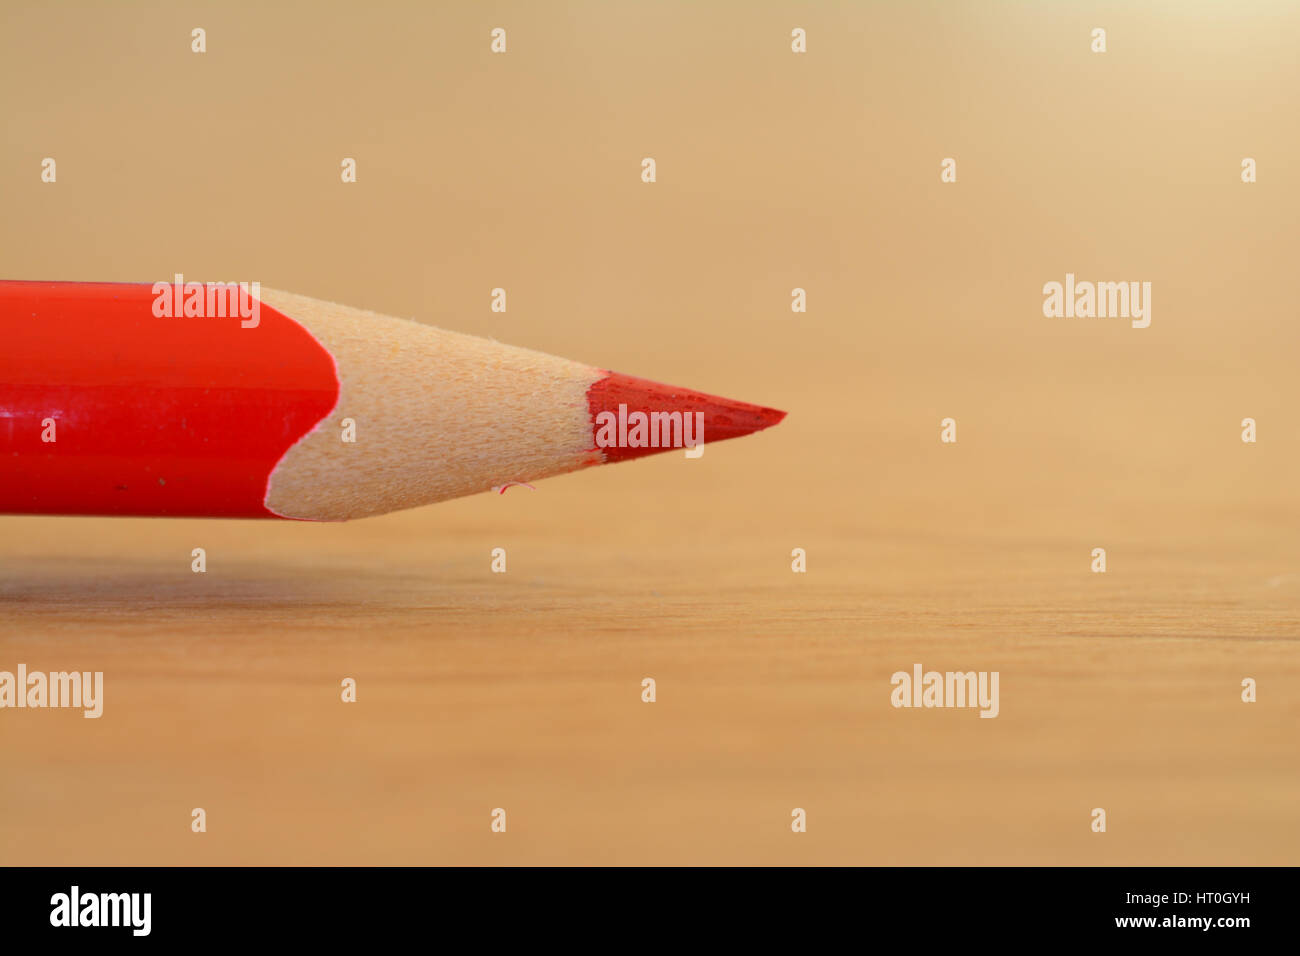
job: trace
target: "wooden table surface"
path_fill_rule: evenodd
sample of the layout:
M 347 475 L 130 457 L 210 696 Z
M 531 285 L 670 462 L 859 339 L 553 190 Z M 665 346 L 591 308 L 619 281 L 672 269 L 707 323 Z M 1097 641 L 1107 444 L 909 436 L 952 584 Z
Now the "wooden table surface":
M 1220 461 L 1249 462 L 1212 480 L 1190 467 L 1182 485 L 1135 481 L 1142 459 L 1042 443 L 1021 430 L 1017 469 L 1002 467 L 1007 431 L 975 421 L 947 448 L 926 415 L 892 433 L 863 428 L 860 444 L 829 460 L 823 453 L 852 391 L 801 402 L 785 425 L 761 437 L 709 447 L 698 462 L 671 455 L 403 514 L 345 525 L 6 518 L 0 659 L 38 669 L 103 670 L 105 717 L 36 710 L 4 712 L 0 826 L 6 862 L 311 863 L 735 862 L 942 863 L 1289 863 L 1297 852 L 1297 545 L 1287 503 L 1257 472 L 1281 458 L 1224 430 Z M 891 708 L 889 675 L 919 662 L 928 669 L 1000 671 L 1000 714 Z M 1092 546 L 1107 547 L 1108 572 L 1090 572 Z M 191 808 L 207 810 L 208 833 L 190 833 Z M 1239 700 L 1242 677 L 1258 681 L 1258 703 Z M 792 808 L 808 811 L 808 833 L 789 831 Z M 808 573 L 791 572 L 791 548 L 807 549 Z M 1090 832 L 1092 807 L 1107 809 L 1107 833 Z M 191 572 L 191 548 L 207 549 L 208 571 Z M 507 549 L 507 573 L 490 572 L 494 547 Z M 343 677 L 357 680 L 357 703 L 340 701 Z M 490 812 L 506 809 L 506 834 L 490 832 Z M 656 679 L 657 701 L 641 702 L 642 678 Z
M 788 51 L 792 12 L 757 4 L 751 19 L 684 4 L 636 13 L 588 2 L 563 23 L 530 4 L 503 6 L 512 52 L 491 60 L 485 14 L 410 6 L 401 37 L 342 4 L 301 11 L 211 15 L 209 53 L 189 53 L 190 14 L 128 18 L 87 3 L 73 33 L 45 7 L 14 12 L 0 52 L 0 89 L 45 77 L 0 130 L 8 225 L 0 242 L 6 274 L 30 278 L 254 280 L 789 410 L 777 429 L 709 447 L 697 462 L 674 453 L 349 525 L 0 516 L 0 670 L 103 670 L 104 717 L 63 710 L 0 710 L 0 864 L 687 863 L 1295 864 L 1300 852 L 1300 438 L 1294 274 L 1298 210 L 1296 110 L 1295 14 L 1234 13 L 1207 23 L 1177 12 L 1001 7 L 951 18 L 943 4 L 800 10 L 811 41 L 803 60 Z M 1153 282 L 1153 323 L 1043 317 L 1041 287 L 1065 277 Z M 927 669 L 1000 672 L 1000 713 L 891 707 L 891 673 Z M 214 112 L 258 133 L 257 151 L 210 127 Z M 1088 52 L 1091 16 L 1106 16 L 1112 52 Z M 360 66 L 343 78 L 321 50 L 350 48 Z M 154 153 L 159 115 L 175 125 L 167 158 Z M 58 156 L 58 184 L 41 183 L 36 158 Z M 339 183 L 340 156 L 358 156 L 358 183 Z M 1240 183 L 1241 157 L 1259 158 L 1260 182 Z M 938 182 L 942 157 L 958 157 L 958 183 Z M 494 287 L 509 288 L 509 312 L 489 311 Z M 791 288 L 808 289 L 808 313 L 790 312 Z M 658 183 L 638 178 L 645 155 L 659 159 Z M 1240 441 L 1242 418 L 1258 420 L 1259 442 Z M 943 418 L 957 420 L 958 442 L 939 442 Z M 491 573 L 492 549 L 507 549 L 507 573 Z M 791 832 L 791 809 L 807 810 L 807 833 Z M 807 573 L 791 572 L 791 549 L 806 549 Z M 1089 570 L 1096 547 L 1107 549 L 1107 573 Z M 1242 679 L 1257 681 L 1258 702 L 1241 701 Z M 193 548 L 206 549 L 207 572 L 191 572 Z

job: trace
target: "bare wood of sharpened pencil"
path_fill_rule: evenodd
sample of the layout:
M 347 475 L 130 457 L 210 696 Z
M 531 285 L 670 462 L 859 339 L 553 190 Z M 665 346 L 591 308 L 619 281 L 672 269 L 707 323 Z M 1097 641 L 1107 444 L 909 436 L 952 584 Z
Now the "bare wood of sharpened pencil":
M 590 366 L 497 342 L 288 293 L 262 289 L 261 301 L 305 326 L 335 358 L 340 385 L 339 404 L 327 419 L 290 449 L 271 476 L 267 507 L 284 516 L 328 520 L 362 517 L 477 493 L 508 481 L 538 479 L 601 463 L 599 452 L 593 450 L 586 390 L 607 373 Z M 340 441 L 341 421 L 349 417 L 356 423 L 356 443 Z

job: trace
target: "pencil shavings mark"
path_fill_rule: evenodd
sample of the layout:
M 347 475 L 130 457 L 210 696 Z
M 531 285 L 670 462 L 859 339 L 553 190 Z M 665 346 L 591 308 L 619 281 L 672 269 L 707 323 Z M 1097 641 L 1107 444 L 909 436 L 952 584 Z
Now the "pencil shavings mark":
M 491 490 L 499 494 L 503 495 L 508 488 L 515 486 L 524 487 L 530 490 L 536 490 L 531 484 L 524 482 L 510 481 L 500 485 L 492 486 Z

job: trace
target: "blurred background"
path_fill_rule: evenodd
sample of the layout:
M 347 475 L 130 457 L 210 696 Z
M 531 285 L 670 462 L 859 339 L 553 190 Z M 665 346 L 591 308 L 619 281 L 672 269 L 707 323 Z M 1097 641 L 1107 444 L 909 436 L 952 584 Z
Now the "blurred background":
M 584 863 L 1283 864 L 1298 858 L 1300 573 L 1296 257 L 1300 9 L 1288 2 L 1036 3 L 34 3 L 0 5 L 0 277 L 29 279 L 254 281 L 790 411 L 777 429 L 710 448 L 698 462 L 668 455 L 351 524 L 0 517 L 0 669 L 104 670 L 104 718 L 30 709 L 0 713 L 0 864 Z M 1000 670 L 1001 714 L 891 708 L 889 676 L 918 662 L 933 670 Z M 1152 282 L 1152 321 L 1044 318 L 1042 284 L 1078 279 Z M 508 574 L 489 573 L 493 547 L 508 549 Z M 208 573 L 190 573 L 191 548 L 207 549 Z M 1090 573 L 1093 547 L 1107 549 L 1108 573 Z M 357 704 L 339 702 L 342 678 L 357 680 Z M 958 443 L 938 441 L 944 417 L 957 420 Z M 790 832 L 792 808 L 808 811 L 808 833 Z M 1108 832 L 1090 832 L 1093 807 L 1108 810 Z M 1242 418 L 1257 419 L 1258 443 L 1240 441 Z M 508 810 L 507 834 L 489 832 L 495 807 Z M 1240 701 L 1243 678 L 1258 680 L 1258 703 Z M 1241 182 L 1242 158 L 1257 160 L 1258 183 Z M 207 833 L 190 832 L 193 807 L 207 810 Z M 794 547 L 807 550 L 807 574 L 790 572 Z M 957 182 L 939 182 L 944 157 L 957 160 Z M 343 158 L 356 159 L 357 183 L 339 181 Z M 641 702 L 642 678 L 656 678 L 658 701 Z M 507 289 L 508 312 L 489 310 L 495 287 Z M 657 183 L 641 182 L 642 158 L 656 159 Z M 793 288 L 807 290 L 807 313 L 790 311 Z M 507 53 L 490 52 L 494 27 L 506 29 Z M 57 183 L 41 182 L 43 158 L 57 160 Z M 807 53 L 791 52 L 792 29 L 807 31 Z

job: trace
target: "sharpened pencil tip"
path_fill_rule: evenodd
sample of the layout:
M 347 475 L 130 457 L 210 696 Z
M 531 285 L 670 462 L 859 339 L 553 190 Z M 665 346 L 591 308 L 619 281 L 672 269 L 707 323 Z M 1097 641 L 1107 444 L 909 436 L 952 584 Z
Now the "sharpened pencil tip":
M 762 430 L 783 421 L 786 412 L 622 374 L 610 372 L 588 389 L 587 398 L 593 425 L 593 446 L 602 452 L 606 462 L 614 462 L 698 444 L 708 444 Z M 681 424 L 670 416 L 680 412 Z

